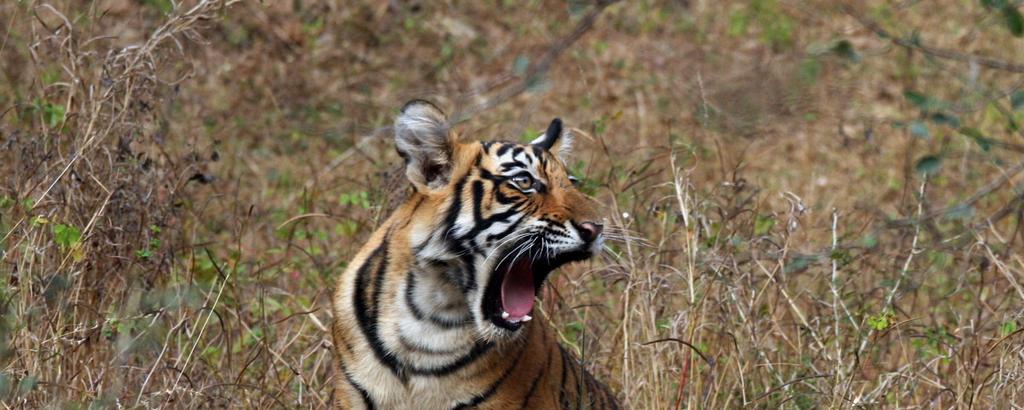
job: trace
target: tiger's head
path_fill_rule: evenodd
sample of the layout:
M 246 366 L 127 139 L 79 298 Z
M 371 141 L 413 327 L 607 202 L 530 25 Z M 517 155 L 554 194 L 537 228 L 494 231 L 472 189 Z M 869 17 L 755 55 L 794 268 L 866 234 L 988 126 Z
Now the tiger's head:
M 553 120 L 544 134 L 528 144 L 490 141 L 463 143 L 449 130 L 447 118 L 435 105 L 422 100 L 413 100 L 404 106 L 395 123 L 396 147 L 406 164 L 406 174 L 418 193 L 409 202 L 419 202 L 410 236 L 413 255 L 420 270 L 441 266 L 456 295 L 448 295 L 465 302 L 481 338 L 496 341 L 513 337 L 532 318 L 535 301 L 549 273 L 567 263 L 586 259 L 601 251 L 604 238 L 593 201 L 576 188 L 576 179 L 569 174 L 564 162 L 571 149 L 571 136 L 563 132 L 561 120 Z

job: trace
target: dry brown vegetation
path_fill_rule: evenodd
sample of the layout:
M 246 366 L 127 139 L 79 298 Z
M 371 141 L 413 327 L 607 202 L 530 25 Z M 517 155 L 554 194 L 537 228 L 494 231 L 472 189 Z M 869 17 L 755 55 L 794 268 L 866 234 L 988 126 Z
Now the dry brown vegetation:
M 331 390 L 328 294 L 332 279 L 404 192 L 387 127 L 400 103 L 412 97 L 431 97 L 466 120 L 458 127 L 466 138 L 515 140 L 534 135 L 555 115 L 586 133 L 571 166 L 606 207 L 610 223 L 629 234 L 598 260 L 565 269 L 548 286 L 544 307 L 564 339 L 630 408 L 1020 407 L 1024 400 L 1024 177 L 1024 99 L 1020 1 L 855 2 L 847 9 L 825 1 L 628 1 L 597 10 L 587 1 L 469 2 L 106 0 L 10 0 L 0 3 L 0 402 L 6 407 L 325 407 Z M 593 10 L 595 23 L 576 42 L 571 34 Z

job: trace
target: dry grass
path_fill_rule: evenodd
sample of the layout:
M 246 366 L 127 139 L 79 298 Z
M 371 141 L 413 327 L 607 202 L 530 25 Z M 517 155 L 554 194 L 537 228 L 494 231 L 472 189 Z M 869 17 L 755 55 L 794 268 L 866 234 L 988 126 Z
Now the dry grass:
M 460 127 L 468 137 L 516 139 L 534 133 L 556 115 L 586 133 L 572 168 L 587 177 L 583 186 L 605 204 L 617 240 L 600 260 L 569 268 L 552 278 L 543 307 L 569 346 L 577 350 L 629 408 L 1013 407 L 1024 401 L 1024 180 L 1022 170 L 1024 103 L 1021 74 L 923 54 L 915 43 L 1024 63 L 1003 11 L 972 2 L 871 2 L 854 11 L 910 42 L 896 46 L 828 2 L 634 1 L 612 5 L 536 79 L 528 79 L 556 43 L 585 19 L 587 2 L 506 2 L 499 5 L 314 0 L 287 2 L 25 0 L 0 3 L 0 216 L 0 391 L 4 407 L 324 407 L 330 394 L 327 294 L 335 276 L 404 190 L 386 128 L 397 106 L 410 97 L 430 97 L 468 118 Z

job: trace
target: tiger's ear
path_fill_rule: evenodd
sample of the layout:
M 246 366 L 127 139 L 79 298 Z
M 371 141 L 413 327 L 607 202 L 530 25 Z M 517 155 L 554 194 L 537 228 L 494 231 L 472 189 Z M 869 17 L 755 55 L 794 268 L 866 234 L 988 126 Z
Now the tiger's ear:
M 446 116 L 438 107 L 428 101 L 416 99 L 405 104 L 395 121 L 395 130 L 396 148 L 400 156 L 405 160 L 407 178 L 421 191 L 428 191 L 443 188 L 448 184 L 452 168 L 454 142 L 451 136 Z
M 530 143 L 555 154 L 563 163 L 567 161 L 571 153 L 573 142 L 573 138 L 571 132 L 563 132 L 563 125 L 560 118 L 556 118 L 552 120 L 545 133 Z

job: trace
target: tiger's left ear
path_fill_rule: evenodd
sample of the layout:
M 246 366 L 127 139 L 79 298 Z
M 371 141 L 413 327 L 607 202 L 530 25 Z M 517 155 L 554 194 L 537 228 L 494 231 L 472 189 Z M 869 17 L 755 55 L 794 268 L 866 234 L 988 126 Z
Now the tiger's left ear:
M 425 100 L 413 100 L 405 104 L 395 121 L 394 126 L 397 152 L 406 161 L 406 175 L 418 190 L 425 193 L 443 188 L 448 185 L 453 166 L 454 149 L 457 144 L 449 130 L 449 123 L 444 113 L 435 105 Z
M 543 135 L 531 142 L 532 145 L 537 146 L 555 154 L 562 162 L 566 162 L 572 150 L 573 140 L 572 134 L 568 132 L 563 132 L 563 126 L 560 118 L 554 118 Z

